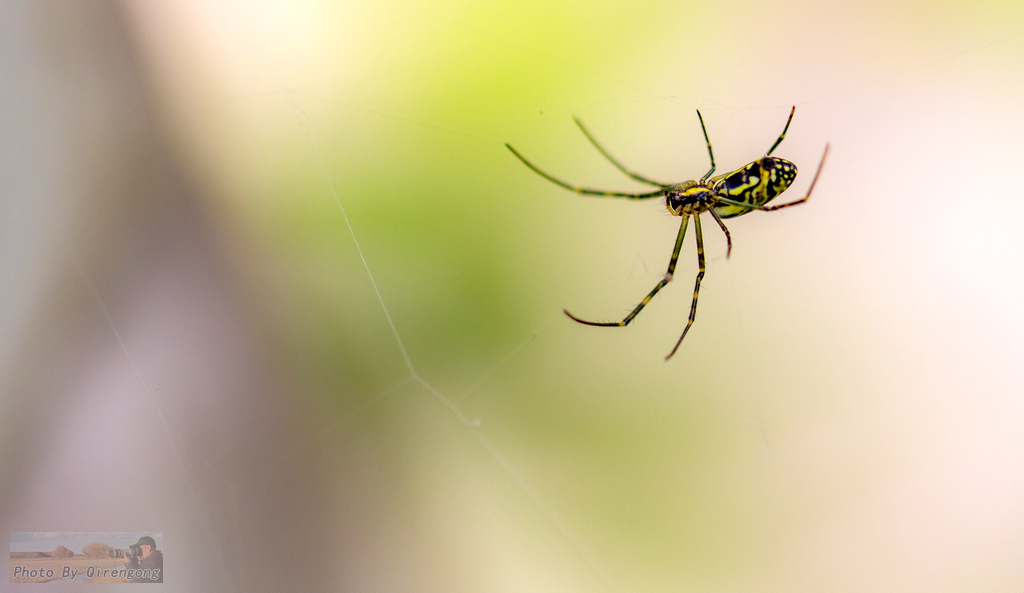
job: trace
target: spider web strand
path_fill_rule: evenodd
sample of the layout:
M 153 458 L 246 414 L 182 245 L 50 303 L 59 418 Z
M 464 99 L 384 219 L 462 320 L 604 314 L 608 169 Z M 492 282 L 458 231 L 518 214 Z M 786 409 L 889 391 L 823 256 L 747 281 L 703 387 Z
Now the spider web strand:
M 488 371 L 475 383 L 468 389 L 464 393 L 456 402 L 461 404 L 474 395 L 477 390 L 494 376 L 499 370 L 505 366 L 524 348 L 530 343 L 555 319 L 560 316 L 560 313 L 556 313 L 550 317 L 535 331 L 528 337 L 517 345 L 507 356 Z
M 90 275 L 73 250 L 64 244 L 64 250 L 68 255 L 96 305 L 104 317 L 109 328 L 117 340 L 125 356 L 148 396 L 159 420 L 170 449 L 187 484 L 195 505 L 199 510 L 202 523 L 210 542 L 215 542 L 219 540 L 214 532 L 208 513 L 201 501 L 200 492 L 180 450 L 173 438 L 155 394 L 161 389 L 151 390 L 141 374 L 110 314 L 107 307 Z M 235 590 L 240 590 L 237 574 L 227 569 L 228 580 L 233 582 Z M 229 565 L 219 546 L 214 546 L 217 551 L 219 564 L 227 568 Z
M 364 266 L 406 365 L 411 379 L 419 384 L 431 394 L 467 428 L 480 445 L 530 501 L 541 515 L 546 519 L 573 550 L 607 590 L 615 592 L 605 574 L 584 550 L 580 544 L 554 512 L 544 502 L 542 498 L 483 435 L 479 427 L 479 421 L 469 419 L 453 400 L 442 393 L 419 375 L 409 356 L 371 272 L 357 239 L 352 226 L 318 148 L 304 121 L 300 118 L 300 124 L 321 168 L 321 171 L 327 182 L 333 198 L 341 213 Z M 294 99 L 289 96 L 289 101 L 311 124 L 313 121 Z
M 598 580 L 609 591 L 615 591 L 607 577 L 597 564 L 583 549 L 580 543 L 559 517 L 544 501 L 524 477 L 520 475 L 482 432 L 479 421 L 471 421 L 458 407 L 453 401 L 416 374 L 415 380 L 436 398 L 439 402 L 450 410 L 470 432 L 479 444 L 528 499 L 541 515 L 569 545 Z
M 414 376 L 416 375 L 414 367 L 376 282 L 369 267 L 368 263 L 354 232 L 353 228 L 341 201 L 332 179 L 323 160 L 322 156 L 305 123 L 300 118 L 300 124 L 315 155 L 330 189 L 332 196 L 342 215 L 369 279 L 409 372 Z M 289 97 L 289 100 L 298 111 L 307 119 L 312 122 L 312 120 L 293 98 Z

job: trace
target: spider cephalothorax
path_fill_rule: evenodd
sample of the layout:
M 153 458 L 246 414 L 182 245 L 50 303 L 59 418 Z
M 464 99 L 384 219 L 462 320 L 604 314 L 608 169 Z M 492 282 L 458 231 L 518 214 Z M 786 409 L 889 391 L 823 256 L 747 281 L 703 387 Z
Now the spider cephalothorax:
M 633 311 L 620 322 L 594 322 L 581 319 L 565 310 L 566 315 L 582 324 L 598 326 L 627 326 L 660 290 L 672 280 L 689 220 L 692 215 L 694 222 L 699 266 L 687 325 L 666 360 L 674 354 L 694 322 L 700 285 L 705 272 L 705 260 L 700 215 L 708 211 L 727 237 L 727 258 L 731 253 L 732 241 L 723 219 L 739 216 L 754 210 L 773 211 L 803 203 L 810 197 L 828 153 L 827 143 L 817 171 L 805 196 L 792 202 L 771 206 L 765 205 L 785 191 L 797 177 L 797 167 L 792 162 L 770 155 L 784 138 L 795 112 L 795 105 L 781 134 L 763 157 L 737 170 L 714 177 L 715 161 L 702 116 L 697 112 L 705 139 L 711 163 L 710 169 L 699 179 L 676 184 L 667 184 L 654 181 L 627 168 L 610 155 L 589 132 L 578 118 L 573 118 L 588 139 L 614 166 L 633 179 L 660 188 L 655 191 L 639 193 L 612 192 L 571 185 L 550 175 L 533 165 L 508 144 L 509 150 L 532 170 L 551 181 L 578 194 L 636 199 L 663 197 L 670 213 L 682 219 L 666 274 Z
M 703 181 L 690 181 L 666 188 L 665 193 L 666 206 L 670 213 L 676 216 L 698 214 L 706 211 L 715 205 L 715 189 L 711 183 Z

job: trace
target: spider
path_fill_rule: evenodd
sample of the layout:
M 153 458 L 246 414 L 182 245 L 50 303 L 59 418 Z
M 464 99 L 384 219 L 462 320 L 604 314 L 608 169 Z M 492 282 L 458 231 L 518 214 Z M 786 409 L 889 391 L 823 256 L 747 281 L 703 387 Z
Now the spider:
M 654 191 L 637 193 L 603 191 L 569 184 L 539 169 L 508 144 L 507 148 L 530 169 L 555 184 L 582 195 L 643 199 L 663 197 L 668 210 L 672 215 L 683 217 L 665 275 L 640 303 L 620 322 L 596 322 L 583 320 L 564 309 L 566 316 L 581 324 L 605 327 L 623 327 L 629 324 L 661 289 L 672 281 L 690 216 L 694 221 L 699 270 L 697 274 L 687 325 L 666 360 L 674 355 L 694 322 L 701 281 L 705 273 L 705 261 L 700 214 L 710 213 L 725 235 L 727 242 L 727 259 L 731 254 L 732 242 L 730 233 L 722 219 L 740 216 L 754 210 L 773 211 L 801 204 L 809 199 L 823 167 L 829 148 L 828 143 L 806 196 L 790 202 L 772 206 L 765 205 L 784 192 L 796 178 L 797 168 L 794 163 L 771 155 L 785 137 L 795 112 L 794 105 L 783 130 L 764 156 L 735 171 L 712 177 L 716 167 L 711 145 L 699 109 L 697 113 L 710 157 L 710 169 L 699 179 L 676 184 L 661 183 L 639 174 L 620 163 L 600 144 L 577 117 L 572 118 L 592 145 L 617 168 L 631 179 L 660 188 Z

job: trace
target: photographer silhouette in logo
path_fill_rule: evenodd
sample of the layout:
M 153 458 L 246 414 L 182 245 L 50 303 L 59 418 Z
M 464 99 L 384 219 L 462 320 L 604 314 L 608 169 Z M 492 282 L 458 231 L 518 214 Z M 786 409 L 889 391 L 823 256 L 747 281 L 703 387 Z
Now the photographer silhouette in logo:
M 162 552 L 156 549 L 156 542 L 152 537 L 142 536 L 133 548 L 137 548 L 139 552 L 132 555 L 125 566 L 129 571 L 129 580 L 134 583 L 163 583 L 163 559 Z

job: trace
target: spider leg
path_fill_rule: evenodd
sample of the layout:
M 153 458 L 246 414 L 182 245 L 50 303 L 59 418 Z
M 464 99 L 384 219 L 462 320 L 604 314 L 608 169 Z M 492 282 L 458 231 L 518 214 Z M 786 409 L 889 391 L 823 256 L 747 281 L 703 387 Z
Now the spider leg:
M 688 320 L 687 324 L 679 339 L 673 349 L 665 358 L 666 361 L 674 355 L 694 322 L 698 299 L 701 281 L 705 273 L 705 258 L 702 237 L 701 227 L 698 215 L 694 215 L 699 270 L 696 278 L 694 292 Z
M 772 211 L 800 204 L 808 200 L 811 196 L 815 185 L 822 170 L 830 146 L 827 143 L 824 152 L 818 168 L 810 186 L 807 195 L 797 200 L 779 205 L 763 207 L 761 208 L 765 211 Z
M 699 110 L 697 110 L 698 117 L 701 125 L 703 134 L 705 138 L 706 144 L 709 154 L 711 165 L 709 171 L 700 179 L 703 181 L 708 179 L 712 175 L 716 168 L 715 161 L 710 143 L 702 116 Z
M 716 213 L 714 209 L 710 209 L 709 211 L 722 230 L 726 236 L 727 240 L 727 259 L 731 256 L 732 242 L 730 233 L 720 216 Z
M 543 177 L 556 184 L 569 190 L 579 194 L 612 197 L 622 197 L 632 199 L 647 199 L 657 197 L 664 195 L 664 190 L 660 189 L 652 192 L 642 193 L 611 192 L 572 185 L 558 179 L 539 169 L 520 154 L 511 146 L 511 145 L 506 144 L 507 148 L 528 167 Z
M 623 327 L 629 324 L 660 290 L 672 280 L 679 256 L 689 217 L 689 214 L 682 214 L 683 219 L 677 237 L 672 255 L 665 276 L 650 292 L 637 307 L 620 322 L 592 322 L 581 319 L 564 310 L 564 313 L 573 320 L 586 325 L 605 327 L 611 327 L 618 326 Z M 701 255 L 701 261 L 703 261 L 703 255 Z M 695 220 L 698 218 L 694 216 Z
M 792 119 L 795 112 L 795 104 L 791 110 L 790 114 L 783 131 L 775 142 L 767 152 L 765 156 L 769 156 L 774 150 L 784 139 L 787 131 Z
M 618 169 L 628 176 L 640 182 L 664 188 L 670 185 L 654 181 L 629 169 L 619 162 L 608 152 L 602 146 L 587 129 L 579 118 L 572 116 L 575 122 L 594 147 Z
M 764 210 L 768 209 L 764 206 L 752 203 L 742 202 L 720 197 L 715 198 L 716 203 L 720 203 L 730 205 L 742 207 L 748 209 Z M 740 214 L 734 215 L 739 216 Z M 745 212 L 741 214 L 747 213 Z

